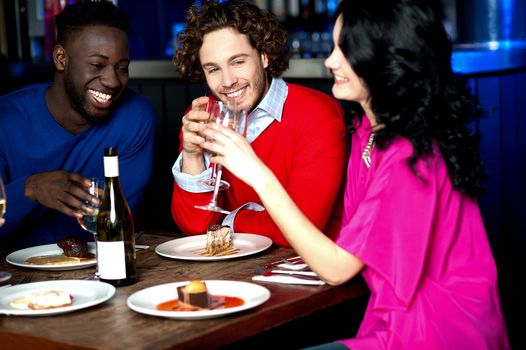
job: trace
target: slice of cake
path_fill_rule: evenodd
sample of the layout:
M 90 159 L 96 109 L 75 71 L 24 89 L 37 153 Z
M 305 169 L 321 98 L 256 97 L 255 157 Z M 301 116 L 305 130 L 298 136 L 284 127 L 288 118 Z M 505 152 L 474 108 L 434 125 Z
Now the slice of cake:
M 48 290 L 44 291 L 38 291 L 32 292 L 26 295 L 22 298 L 16 299 L 11 302 L 11 306 L 18 309 L 31 309 L 38 310 L 56 308 L 68 306 L 72 304 L 72 296 L 68 293 L 64 291 L 54 290 Z
M 72 298 L 70 294 L 66 292 L 62 291 L 53 290 L 51 291 L 47 291 L 33 292 L 27 296 L 28 307 L 34 310 L 55 308 L 67 306 L 72 304 Z
M 209 305 L 207 288 L 205 282 L 198 280 L 193 280 L 188 284 L 184 286 L 177 287 L 178 298 L 179 302 L 206 309 Z
M 211 256 L 217 255 L 234 247 L 231 239 L 230 228 L 229 226 L 217 225 L 208 226 L 205 249 L 207 254 Z

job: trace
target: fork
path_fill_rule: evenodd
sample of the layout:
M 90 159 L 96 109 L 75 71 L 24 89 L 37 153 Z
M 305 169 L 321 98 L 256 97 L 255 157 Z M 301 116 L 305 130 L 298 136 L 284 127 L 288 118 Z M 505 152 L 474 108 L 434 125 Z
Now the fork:
M 272 268 L 281 264 L 285 264 L 291 266 L 302 264 L 305 264 L 303 260 L 302 260 L 300 256 L 286 259 L 279 259 L 270 263 L 266 264 L 264 267 L 268 269 L 268 268 Z
M 17 285 L 31 282 L 32 281 L 32 277 L 28 275 L 27 275 L 23 277 L 19 282 L 11 284 L 8 284 L 0 286 L 0 290 L 1 289 L 13 286 L 13 285 Z

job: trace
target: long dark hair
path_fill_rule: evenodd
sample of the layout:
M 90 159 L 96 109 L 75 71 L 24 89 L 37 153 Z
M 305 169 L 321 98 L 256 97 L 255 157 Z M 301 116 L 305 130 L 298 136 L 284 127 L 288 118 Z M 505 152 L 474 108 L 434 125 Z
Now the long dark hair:
M 411 141 L 414 150 L 408 164 L 414 171 L 417 160 L 432 152 L 433 142 L 437 143 L 447 166 L 450 179 L 456 189 L 473 197 L 479 194 L 481 189 L 482 171 L 477 141 L 474 134 L 467 127 L 468 123 L 483 112 L 476 98 L 470 93 L 465 80 L 453 73 L 450 62 L 452 50 L 452 45 L 442 24 L 440 9 L 429 0 L 343 0 L 335 14 L 343 16 L 343 24 L 339 44 L 357 75 L 363 79 L 370 92 L 370 105 L 378 123 L 386 126 L 376 132 L 376 145 L 381 149 L 387 148 L 394 138 L 401 136 Z M 352 118 L 361 118 L 364 111 L 358 111 Z

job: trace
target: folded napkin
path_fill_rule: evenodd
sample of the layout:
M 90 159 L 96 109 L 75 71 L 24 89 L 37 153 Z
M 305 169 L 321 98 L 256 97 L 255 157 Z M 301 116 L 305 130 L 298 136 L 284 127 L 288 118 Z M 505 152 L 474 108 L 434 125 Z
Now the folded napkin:
M 321 280 L 308 280 L 295 277 L 283 274 L 277 275 L 269 275 L 271 276 L 256 275 L 251 279 L 255 281 L 268 282 L 277 283 L 290 284 L 313 285 L 323 285 L 326 283 Z
M 275 267 L 297 271 L 297 270 L 301 270 L 307 267 L 307 264 L 303 263 L 287 264 L 289 263 L 282 263 L 278 265 Z

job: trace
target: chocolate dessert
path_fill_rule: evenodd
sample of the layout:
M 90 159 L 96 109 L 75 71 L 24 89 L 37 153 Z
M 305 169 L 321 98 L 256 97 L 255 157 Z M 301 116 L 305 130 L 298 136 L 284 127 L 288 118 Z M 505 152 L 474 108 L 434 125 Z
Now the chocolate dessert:
M 70 257 L 86 258 L 90 256 L 89 255 L 87 243 L 84 239 L 77 237 L 65 237 L 58 241 L 57 244 L 59 247 L 63 249 L 65 256 Z
M 179 302 L 180 302 L 201 308 L 205 308 L 205 309 L 209 307 L 208 295 L 207 288 L 205 282 L 198 280 L 193 280 L 188 284 L 184 286 L 177 287 L 178 298 Z

